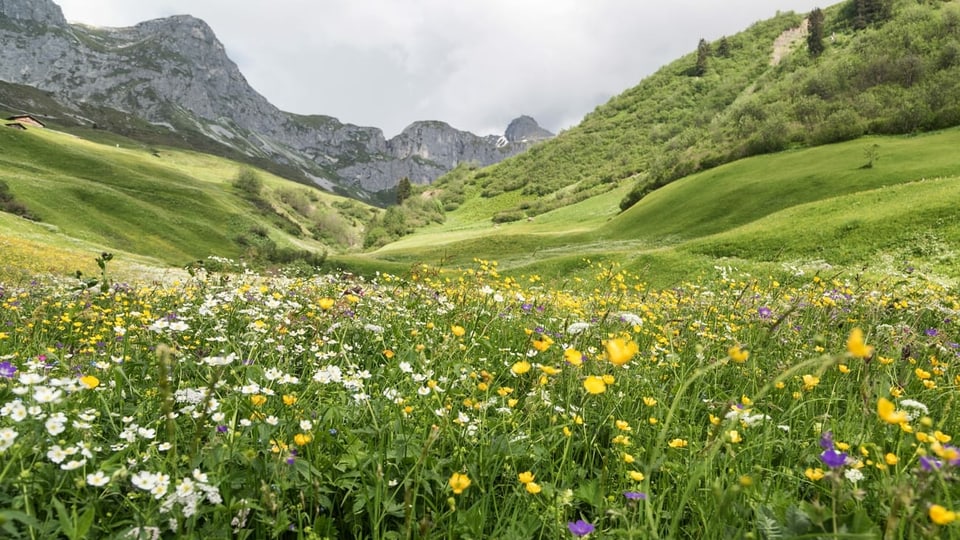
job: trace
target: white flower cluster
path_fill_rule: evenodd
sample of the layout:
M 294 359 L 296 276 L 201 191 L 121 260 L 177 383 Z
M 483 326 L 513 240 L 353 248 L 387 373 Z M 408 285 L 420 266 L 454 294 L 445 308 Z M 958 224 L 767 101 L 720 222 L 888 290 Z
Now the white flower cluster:
M 730 411 L 723 417 L 727 420 L 735 419 L 741 422 L 744 427 L 751 427 L 759 423 L 770 419 L 769 415 L 761 414 L 751 414 L 752 409 L 743 408 L 743 409 L 736 406 L 732 406 Z
M 927 406 L 921 402 L 910 399 L 904 399 L 899 402 L 900 407 L 907 413 L 909 421 L 913 421 L 922 416 L 929 415 L 929 410 Z
M 161 506 L 161 512 L 166 513 L 172 510 L 175 505 L 181 505 L 184 517 L 188 518 L 194 515 L 200 502 L 205 498 L 208 503 L 215 505 L 223 501 L 217 487 L 210 484 L 207 475 L 198 469 L 193 469 L 191 477 L 186 477 L 179 480 L 174 491 L 167 496 Z
M 150 325 L 148 327 L 149 330 L 156 333 L 163 333 L 167 331 L 176 332 L 182 332 L 188 330 L 189 326 L 186 322 L 178 320 L 172 322 L 165 318 L 159 318 Z
M 11 428 L 8 427 L 0 429 L 0 454 L 4 453 L 7 449 L 11 447 L 19 434 L 18 432 Z
M 54 463 L 59 465 L 62 470 L 73 470 L 82 467 L 87 463 L 87 459 L 94 457 L 88 446 L 84 442 L 80 444 L 63 448 L 59 445 L 55 445 L 51 446 L 46 455 L 48 459 Z M 71 458 L 79 453 L 82 459 L 66 459 Z

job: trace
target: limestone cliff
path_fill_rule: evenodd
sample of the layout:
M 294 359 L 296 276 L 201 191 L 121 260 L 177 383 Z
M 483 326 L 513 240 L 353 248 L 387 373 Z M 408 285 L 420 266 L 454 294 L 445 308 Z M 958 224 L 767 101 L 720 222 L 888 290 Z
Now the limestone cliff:
M 0 0 L 0 80 L 45 90 L 63 103 L 91 104 L 130 114 L 173 132 L 198 134 L 248 157 L 270 161 L 326 187 L 344 186 L 362 194 L 392 188 L 404 175 L 417 183 L 427 183 L 464 161 L 486 166 L 522 151 L 539 137 L 481 137 L 437 121 L 417 122 L 389 141 L 378 128 L 349 125 L 327 116 L 305 116 L 282 112 L 250 86 L 208 24 L 187 14 L 149 21 L 127 28 L 104 28 L 67 24 L 59 7 L 49 0 Z M 523 132 L 530 133 L 532 119 L 523 117 Z

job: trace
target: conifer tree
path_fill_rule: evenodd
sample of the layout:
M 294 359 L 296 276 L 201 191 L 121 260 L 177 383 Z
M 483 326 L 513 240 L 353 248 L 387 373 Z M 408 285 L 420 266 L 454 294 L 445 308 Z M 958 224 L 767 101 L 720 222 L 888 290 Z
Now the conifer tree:
M 823 36 L 824 14 L 820 8 L 815 8 L 810 14 L 808 18 L 809 29 L 809 33 L 807 37 L 808 50 L 811 56 L 818 57 L 824 50 Z
M 396 200 L 398 205 L 402 205 L 404 201 L 408 199 L 411 195 L 412 189 L 411 183 L 408 177 L 403 177 L 399 182 L 396 188 Z
M 717 54 L 719 57 L 728 58 L 731 54 L 731 50 L 730 46 L 729 41 L 725 35 L 720 39 L 717 50 Z
M 708 43 L 705 39 L 701 38 L 698 44 L 696 65 L 693 73 L 697 76 L 702 76 L 706 73 L 708 65 L 708 58 L 710 54 L 710 47 Z

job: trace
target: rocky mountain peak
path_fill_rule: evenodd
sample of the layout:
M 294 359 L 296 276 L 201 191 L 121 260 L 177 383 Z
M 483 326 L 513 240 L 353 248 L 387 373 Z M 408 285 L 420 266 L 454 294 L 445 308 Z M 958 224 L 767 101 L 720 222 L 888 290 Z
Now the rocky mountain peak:
M 417 183 L 428 183 L 461 163 L 489 165 L 525 150 L 536 141 L 551 135 L 526 116 L 512 122 L 507 137 L 474 135 L 439 121 L 416 121 L 390 140 L 386 140 L 381 129 L 344 124 L 332 117 L 294 115 L 279 110 L 250 86 L 208 24 L 190 15 L 180 15 L 142 22 L 132 27 L 114 28 L 67 24 L 59 7 L 50 0 L 0 0 L 0 80 L 41 89 L 65 103 L 94 108 L 70 116 L 96 123 L 103 107 L 148 121 L 169 141 L 201 141 L 233 156 L 238 153 L 257 163 L 272 163 L 285 174 L 323 186 L 363 196 L 392 188 L 404 176 Z M 113 123 L 112 115 L 108 114 L 102 120 Z
M 532 142 L 551 138 L 555 135 L 547 130 L 539 126 L 535 119 L 527 115 L 523 115 L 511 121 L 506 129 L 504 136 L 510 143 L 523 142 Z
M 134 28 L 141 33 L 149 35 L 163 35 L 175 38 L 185 38 L 203 42 L 210 45 L 214 45 L 221 49 L 222 47 L 214 32 L 206 22 L 190 15 L 176 15 L 169 17 L 151 20 L 139 23 Z
M 37 23 L 50 26 L 63 26 L 67 24 L 63 14 L 61 8 L 51 0 L 0 0 L 0 16 L 12 19 Z

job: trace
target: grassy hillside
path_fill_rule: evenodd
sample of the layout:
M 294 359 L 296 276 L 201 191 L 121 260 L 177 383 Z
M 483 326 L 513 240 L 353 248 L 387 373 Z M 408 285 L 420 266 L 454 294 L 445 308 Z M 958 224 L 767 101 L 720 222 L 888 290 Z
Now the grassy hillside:
M 867 134 L 905 134 L 940 129 L 960 122 L 960 2 L 922 2 L 889 0 L 889 12 L 872 20 L 859 20 L 852 0 L 847 0 L 825 10 L 823 52 L 813 56 L 808 50 L 807 34 L 799 31 L 776 47 L 777 61 L 773 59 L 776 41 L 789 30 L 802 28 L 806 14 L 786 13 L 758 23 L 741 33 L 707 44 L 703 73 L 698 73 L 698 54 L 694 52 L 668 65 L 587 115 L 577 126 L 519 156 L 479 171 L 460 171 L 442 178 L 432 187 L 454 220 L 464 206 L 476 216 L 497 221 L 523 220 L 627 184 L 633 188 L 621 202 L 624 209 L 655 189 L 687 175 L 748 156 L 848 140 Z
M 660 283 L 691 277 L 728 259 L 738 265 L 768 272 L 789 272 L 795 266 L 845 265 L 849 267 L 871 267 L 877 272 L 912 266 L 937 275 L 958 278 L 960 271 L 946 262 L 960 242 L 955 225 L 960 159 L 951 149 L 960 143 L 960 128 L 914 136 L 869 137 L 847 142 L 744 159 L 687 177 L 652 193 L 626 212 L 619 213 L 616 191 L 538 216 L 534 220 L 496 226 L 480 220 L 433 226 L 375 252 L 372 256 L 397 263 L 468 264 L 474 257 L 500 260 L 503 270 L 568 277 L 589 266 L 584 260 L 615 260 Z
M 334 196 L 220 158 L 172 149 L 148 150 L 120 137 L 112 147 L 51 130 L 31 129 L 27 131 L 1 129 L 0 179 L 19 206 L 51 229 L 70 238 L 116 250 L 145 255 L 166 264 L 179 265 L 211 255 L 258 258 L 265 261 L 304 258 L 327 251 L 343 251 L 357 246 L 366 222 L 377 212 L 364 204 Z M 256 181 L 256 192 L 238 187 L 237 179 L 244 175 Z

